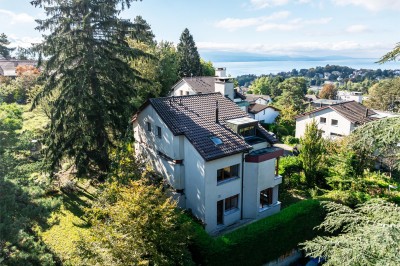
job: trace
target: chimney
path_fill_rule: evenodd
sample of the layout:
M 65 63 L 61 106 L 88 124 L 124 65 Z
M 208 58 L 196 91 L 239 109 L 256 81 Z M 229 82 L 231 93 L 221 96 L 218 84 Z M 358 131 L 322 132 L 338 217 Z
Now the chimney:
M 219 123 L 219 112 L 218 103 L 218 99 L 216 102 L 216 123 Z
M 365 117 L 368 117 L 368 110 L 370 109 L 366 108 Z
M 215 76 L 218 77 L 226 77 L 226 68 L 224 67 L 218 67 L 220 68 L 216 68 L 215 71 Z

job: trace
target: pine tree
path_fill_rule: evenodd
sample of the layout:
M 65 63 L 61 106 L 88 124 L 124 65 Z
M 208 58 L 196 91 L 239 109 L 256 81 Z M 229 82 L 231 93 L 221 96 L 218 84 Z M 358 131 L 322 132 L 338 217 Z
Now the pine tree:
M 131 37 L 138 42 L 142 42 L 150 45 L 154 45 L 156 44 L 155 39 L 154 41 L 155 36 L 151 29 L 151 27 L 147 22 L 147 21 L 140 16 L 136 16 L 134 19 L 134 24 L 131 30 Z
M 178 71 L 180 77 L 196 76 L 200 76 L 202 75 L 201 71 L 201 67 L 200 58 L 197 48 L 192 36 L 187 28 L 183 32 L 180 37 L 180 41 L 177 47 L 178 60 L 179 68 L 179 73 Z
M 10 52 L 11 52 L 16 48 L 9 48 L 6 46 L 10 44 L 10 43 L 7 37 L 3 32 L 1 35 L 0 33 L 0 56 L 6 59 L 9 59 L 10 57 Z
M 132 84 L 134 80 L 138 78 L 138 72 L 130 68 L 128 60 L 144 54 L 139 50 L 129 47 L 126 37 L 134 25 L 130 21 L 118 18 L 118 14 L 126 7 L 130 7 L 131 0 L 75 0 L 71 1 L 57 0 L 36 0 L 31 3 L 36 7 L 45 8 L 48 18 L 38 21 L 37 30 L 51 32 L 37 48 L 48 59 L 44 65 L 43 75 L 44 89 L 38 95 L 33 103 L 33 108 L 48 97 L 56 98 L 51 102 L 50 121 L 49 130 L 46 139 L 48 148 L 46 154 L 51 172 L 55 172 L 64 159 L 73 159 L 78 172 L 78 176 L 89 174 L 104 175 L 110 167 L 109 148 L 114 146 L 116 141 L 126 130 L 129 125 L 129 117 L 133 112 L 131 102 L 136 95 L 136 91 Z

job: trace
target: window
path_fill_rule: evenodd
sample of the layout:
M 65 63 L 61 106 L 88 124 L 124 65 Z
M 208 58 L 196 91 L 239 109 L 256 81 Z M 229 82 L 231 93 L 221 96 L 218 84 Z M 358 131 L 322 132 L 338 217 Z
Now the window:
M 157 126 L 157 134 L 158 138 L 161 138 L 162 136 L 162 132 L 161 127 Z
M 269 189 L 262 190 L 260 193 L 260 208 L 264 208 L 267 207 L 272 204 L 273 189 L 271 188 L 267 188 Z
M 246 126 L 248 127 L 243 127 L 239 129 L 239 134 L 244 137 L 253 136 L 255 136 L 255 126 Z
M 184 95 L 183 94 L 183 91 L 182 90 L 178 91 L 180 92 L 180 96 Z
M 146 122 L 147 127 L 147 131 L 151 132 L 151 123 L 150 122 Z
M 338 124 L 338 120 L 332 119 L 331 122 L 332 127 L 333 126 L 337 126 Z
M 334 137 L 342 137 L 343 135 L 331 132 L 330 135 Z
M 223 144 L 223 142 L 220 138 L 216 137 L 210 137 L 210 138 L 213 142 L 215 145 L 219 145 Z
M 221 200 L 217 202 L 217 225 L 223 224 L 223 200 Z
M 233 210 L 238 208 L 238 194 L 236 195 L 225 199 L 225 212 Z
M 188 91 L 186 91 L 186 95 L 189 95 L 191 93 Z
M 217 170 L 217 182 L 221 182 L 225 180 L 227 180 L 231 178 L 238 177 L 239 173 L 239 164 L 231 166 L 221 169 Z
M 326 124 L 326 118 L 322 117 L 320 117 L 320 123 L 322 124 Z

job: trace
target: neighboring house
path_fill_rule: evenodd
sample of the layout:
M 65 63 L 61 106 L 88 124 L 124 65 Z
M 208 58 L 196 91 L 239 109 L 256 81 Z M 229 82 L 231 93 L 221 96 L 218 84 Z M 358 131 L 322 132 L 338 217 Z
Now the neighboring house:
M 16 72 L 16 68 L 17 66 L 21 66 L 30 65 L 35 66 L 37 65 L 37 61 L 31 60 L 26 60 L 8 59 L 0 59 L 0 67 L 2 70 L 1 72 L 0 70 L 0 75 L 7 77 L 11 77 L 14 78 L 17 76 Z
M 312 100 L 311 104 L 313 107 L 318 108 L 323 107 L 340 103 L 344 102 L 343 100 L 339 100 L 323 99 L 317 99 L 313 101 Z
M 205 224 L 206 231 L 210 233 L 217 232 L 243 219 L 255 219 L 279 212 L 278 188 L 283 179 L 278 174 L 279 157 L 283 155 L 283 150 L 272 146 L 277 140 L 268 132 L 260 126 L 259 122 L 251 118 L 233 102 L 219 93 L 185 95 L 184 96 L 149 99 L 132 118 L 135 141 L 135 149 L 137 156 L 144 158 L 150 162 L 155 170 L 162 174 L 170 186 L 171 190 L 180 207 L 188 209 Z
M 232 78 L 226 76 L 226 68 L 216 68 L 216 77 L 209 77 L 205 76 L 199 77 L 184 77 L 171 88 L 170 96 L 181 96 L 199 94 L 204 94 L 218 92 L 230 99 L 239 105 L 241 109 L 245 111 L 248 104 L 244 102 L 245 97 L 234 88 L 234 84 Z
M 349 135 L 356 127 L 365 123 L 379 119 L 374 117 L 377 113 L 354 101 L 349 102 L 344 102 L 330 105 L 296 116 L 296 139 L 304 136 L 306 125 L 314 119 L 316 120 L 324 138 L 335 138 Z
M 362 92 L 344 91 L 338 91 L 337 95 L 337 99 L 339 100 L 346 101 L 355 101 L 362 104 L 363 98 Z
M 256 120 L 261 122 L 264 123 L 270 124 L 274 123 L 276 119 L 280 112 L 280 110 L 274 107 L 256 103 L 249 105 L 248 110 L 249 115 Z
M 272 103 L 272 100 L 270 96 L 268 95 L 260 95 L 250 94 L 246 94 L 245 97 L 246 97 L 245 100 L 251 104 L 254 103 L 265 105 Z

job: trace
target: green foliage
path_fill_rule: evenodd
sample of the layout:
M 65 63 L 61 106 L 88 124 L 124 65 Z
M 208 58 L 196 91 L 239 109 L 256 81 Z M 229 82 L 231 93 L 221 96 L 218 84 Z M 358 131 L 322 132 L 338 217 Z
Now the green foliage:
M 41 7 L 47 10 L 48 19 L 38 20 L 37 30 L 50 32 L 36 49 L 48 57 L 42 73 L 43 91 L 39 93 L 32 107 L 36 107 L 40 100 L 53 95 L 58 95 L 51 103 L 49 132 L 46 136 L 46 157 L 50 164 L 51 173 L 58 170 L 64 159 L 73 158 L 79 176 L 90 175 L 104 176 L 110 166 L 109 149 L 114 146 L 116 141 L 125 131 L 129 124 L 129 118 L 134 111 L 132 101 L 135 97 L 137 92 L 133 84 L 134 80 L 139 79 L 138 72 L 129 67 L 128 60 L 146 54 L 141 51 L 129 47 L 126 36 L 133 25 L 130 21 L 119 19 L 118 15 L 123 8 L 130 5 L 131 0 L 93 1 L 68 1 L 36 0 L 31 3 L 37 7 Z
M 325 207 L 328 213 L 324 221 L 318 228 L 326 231 L 331 235 L 325 236 L 319 236 L 310 241 L 305 242 L 303 246 L 308 256 L 325 258 L 326 262 L 324 265 L 399 265 L 400 261 L 398 254 L 400 247 L 400 209 L 397 205 L 386 202 L 382 200 L 377 199 L 366 202 L 354 209 L 335 203 L 326 203 Z
M 81 241 L 81 256 L 88 258 L 84 264 L 117 265 L 191 265 L 191 257 L 187 247 L 189 239 L 189 224 L 181 217 L 182 213 L 178 211 L 174 202 L 167 198 L 161 187 L 147 185 L 141 181 L 133 181 L 128 185 L 122 185 L 115 183 L 108 184 L 105 190 L 101 192 L 100 196 L 89 211 L 89 218 L 92 225 L 90 237 Z
M 391 174 L 395 171 L 400 171 L 400 118 L 390 118 L 382 119 L 368 123 L 352 132 L 349 143 L 351 149 L 352 149 L 363 159 L 372 160 L 376 161 L 377 160 L 381 161 Z
M 322 132 L 318 129 L 318 125 L 315 119 L 310 122 L 312 123 L 307 124 L 304 135 L 300 140 L 300 153 L 299 157 L 302 163 L 302 165 L 306 179 L 307 184 L 309 187 L 313 187 L 318 183 L 325 182 L 322 180 L 317 180 L 319 169 L 320 171 L 320 166 L 322 155 L 324 151 L 324 143 L 322 137 Z
M 367 99 L 364 104 L 368 107 L 374 109 L 385 111 L 400 112 L 400 78 L 393 79 L 389 79 L 380 81 L 369 89 L 369 94 Z
M 6 59 L 9 59 L 10 57 L 10 52 L 11 52 L 16 48 L 11 48 L 7 47 L 10 43 L 7 36 L 3 33 L 1 33 L 0 36 L 0 56 Z
M 2 145 L 3 151 L 0 155 L 0 265 L 56 265 L 56 259 L 40 238 L 36 230 L 38 226 L 47 226 L 47 217 L 59 206 L 59 200 L 56 198 L 48 197 L 51 188 L 48 176 L 42 174 L 43 164 L 41 160 L 35 162 L 29 159 L 29 148 L 30 141 L 26 133 L 21 135 L 16 134 L 14 145 L 5 147 Z M 12 132 L 16 128 L 20 128 L 20 117 L 18 117 L 16 123 L 7 129 Z M 13 106 L 15 112 L 20 116 L 20 108 Z
M 22 109 L 15 104 L 10 104 L 2 103 L 0 106 L 0 155 L 8 148 L 10 148 L 17 143 L 17 130 L 21 129 L 23 124 L 22 115 Z
M 200 60 L 201 66 L 202 72 L 201 70 L 202 76 L 215 76 L 215 69 L 211 61 L 206 62 L 205 60 L 201 59 Z
M 285 157 L 281 157 L 279 161 L 279 172 L 281 176 L 282 174 L 283 180 L 283 184 L 285 187 L 285 189 L 290 188 L 296 188 L 300 186 L 301 185 L 301 181 L 302 163 L 299 158 L 298 156 L 287 156 Z
M 283 109 L 289 106 L 293 106 L 298 113 L 304 109 L 303 102 L 304 97 L 307 91 L 307 81 L 303 78 L 296 77 L 294 78 L 290 78 L 286 80 L 279 84 L 278 88 L 282 91 L 282 94 L 278 97 L 277 101 L 277 105 Z
M 151 29 L 151 26 L 139 15 L 134 18 L 133 24 L 131 30 L 131 36 L 130 36 L 133 40 L 155 46 L 155 39 L 154 41 L 155 36 Z
M 200 61 L 200 57 L 195 43 L 192 36 L 187 28 L 185 28 L 180 37 L 180 40 L 177 46 L 178 63 L 179 67 L 178 69 L 178 73 L 180 77 L 201 76 L 201 72 L 202 70 Z
M 294 137 L 290 135 L 286 136 L 285 135 L 282 139 L 284 143 L 288 145 L 292 145 L 299 144 L 299 139 Z
M 390 61 L 395 61 L 398 57 L 400 54 L 400 43 L 397 43 L 393 50 L 389 52 L 382 57 L 381 58 L 381 59 L 377 62 L 381 64 Z
M 313 197 L 321 201 L 329 201 L 345 205 L 350 207 L 354 207 L 371 199 L 371 196 L 365 192 L 352 190 L 330 190 L 332 191 L 328 191 L 322 195 Z
M 335 100 L 337 97 L 337 93 L 338 91 L 334 84 L 325 84 L 319 93 L 319 98 L 326 99 L 330 99 Z
M 270 78 L 266 76 L 262 76 L 254 80 L 249 88 L 255 94 L 270 95 L 271 93 L 271 83 Z
M 273 260 L 297 247 L 298 244 L 306 239 L 310 239 L 316 234 L 312 229 L 322 221 L 324 214 L 318 201 L 311 200 L 307 200 L 292 205 L 277 214 L 257 221 L 248 225 L 242 227 L 232 232 L 214 239 L 207 235 L 198 224 L 193 227 L 196 232 L 192 246 L 192 251 L 196 263 L 204 265 L 261 265 L 269 261 Z

